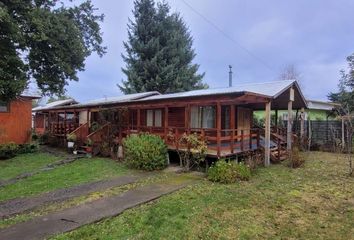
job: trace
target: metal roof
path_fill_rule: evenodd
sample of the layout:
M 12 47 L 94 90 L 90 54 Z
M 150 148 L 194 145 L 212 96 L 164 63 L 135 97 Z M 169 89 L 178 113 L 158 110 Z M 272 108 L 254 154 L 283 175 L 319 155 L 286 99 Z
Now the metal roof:
M 259 83 L 240 84 L 232 87 L 222 88 L 206 89 L 189 91 L 177 93 L 158 95 L 147 97 L 140 100 L 143 101 L 156 100 L 192 97 L 213 95 L 228 94 L 247 92 L 263 95 L 267 97 L 275 98 L 282 93 L 296 82 L 295 80 L 285 80 L 281 81 L 278 81 Z
M 73 99 L 69 98 L 71 99 L 67 99 L 55 101 L 47 104 L 43 106 L 39 106 L 32 109 L 32 111 L 39 111 L 53 108 L 54 107 L 64 106 L 67 105 L 72 104 L 76 104 L 77 102 Z
M 88 101 L 83 103 L 74 104 L 69 106 L 62 106 L 64 107 L 57 106 L 49 108 L 44 109 L 46 110 L 51 109 L 60 109 L 77 108 L 81 108 L 97 106 L 111 105 L 112 104 L 128 102 L 132 101 L 155 95 L 159 95 L 160 93 L 156 91 L 150 91 L 152 92 L 137 93 L 124 95 L 113 97 L 102 98 Z
M 339 103 L 329 102 L 314 100 L 307 100 L 307 104 L 309 109 L 320 110 L 324 110 L 329 111 L 334 110 L 332 109 L 340 106 L 340 104 Z

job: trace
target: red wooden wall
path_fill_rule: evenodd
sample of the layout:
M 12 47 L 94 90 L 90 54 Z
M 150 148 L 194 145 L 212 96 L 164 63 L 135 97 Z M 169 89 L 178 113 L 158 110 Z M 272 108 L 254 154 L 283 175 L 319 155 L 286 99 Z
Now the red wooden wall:
M 32 118 L 31 111 L 32 107 L 32 103 L 31 99 L 21 99 L 19 100 L 15 100 L 10 103 L 10 111 L 6 113 L 0 112 L 0 144 L 3 143 L 14 142 L 18 144 L 22 144 L 27 142 L 30 140 L 31 132 Z

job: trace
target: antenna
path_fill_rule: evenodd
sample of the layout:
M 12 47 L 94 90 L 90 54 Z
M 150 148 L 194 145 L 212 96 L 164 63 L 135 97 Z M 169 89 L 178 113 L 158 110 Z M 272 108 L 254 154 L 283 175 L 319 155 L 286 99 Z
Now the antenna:
M 233 74 L 232 70 L 232 66 L 230 64 L 229 66 L 229 70 L 230 68 L 229 75 L 229 87 L 232 87 L 232 74 Z

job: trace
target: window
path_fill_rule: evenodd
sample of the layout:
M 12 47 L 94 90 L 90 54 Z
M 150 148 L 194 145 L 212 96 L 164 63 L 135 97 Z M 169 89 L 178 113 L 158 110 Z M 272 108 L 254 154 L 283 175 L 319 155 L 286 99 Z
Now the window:
M 153 126 L 153 110 L 147 110 L 147 119 L 146 123 L 147 121 L 147 126 L 149 127 Z
M 191 109 L 191 128 L 215 128 L 215 107 L 211 106 L 202 106 L 204 107 L 193 106 Z
M 9 103 L 2 101 L 0 101 L 0 112 L 9 112 Z
M 149 127 L 162 127 L 162 113 L 161 109 L 156 109 L 158 110 L 147 110 L 147 112 L 146 125 Z

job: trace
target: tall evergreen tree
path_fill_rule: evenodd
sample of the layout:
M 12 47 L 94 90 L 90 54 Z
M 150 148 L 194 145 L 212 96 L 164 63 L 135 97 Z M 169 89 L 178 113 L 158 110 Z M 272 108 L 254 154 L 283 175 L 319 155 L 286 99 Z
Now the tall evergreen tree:
M 178 13 L 170 13 L 170 6 L 165 2 L 155 4 L 154 0 L 135 0 L 133 13 L 135 21 L 129 20 L 128 29 L 128 42 L 124 42 L 126 54 L 122 56 L 127 66 L 122 69 L 128 79 L 118 86 L 125 93 L 132 93 L 148 91 L 158 91 L 162 93 L 177 92 L 195 89 L 207 88 L 207 85 L 202 83 L 203 74 L 198 74 L 199 65 L 192 62 L 196 55 L 192 46 L 193 42 L 190 32 L 183 20 Z

